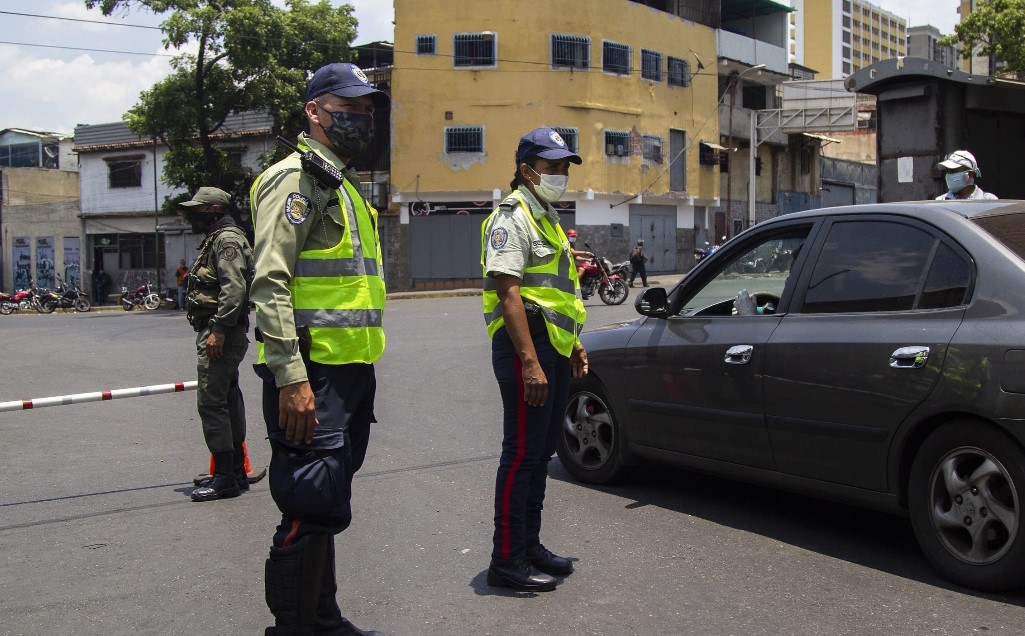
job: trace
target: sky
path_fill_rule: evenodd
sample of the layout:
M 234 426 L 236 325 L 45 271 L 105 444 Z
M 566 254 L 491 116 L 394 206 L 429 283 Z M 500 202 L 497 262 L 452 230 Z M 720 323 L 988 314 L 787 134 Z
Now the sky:
M 133 11 L 127 15 L 105 18 L 98 9 L 86 10 L 84 0 L 0 0 L 0 129 L 17 128 L 72 134 L 76 124 L 94 124 L 120 121 L 124 112 L 137 102 L 139 94 L 170 73 L 170 54 L 162 48 L 160 30 L 86 23 L 57 18 L 106 21 L 157 27 L 162 19 L 145 12 Z M 876 0 L 872 3 L 909 21 L 909 26 L 931 24 L 944 33 L 952 32 L 959 0 Z M 391 0 L 348 0 L 360 25 L 355 44 L 384 40 L 393 41 L 393 9 Z M 340 5 L 345 0 L 330 0 L 332 5 Z M 31 14 L 50 17 L 32 17 L 11 14 Z M 576 0 L 586 2 L 605 0 Z

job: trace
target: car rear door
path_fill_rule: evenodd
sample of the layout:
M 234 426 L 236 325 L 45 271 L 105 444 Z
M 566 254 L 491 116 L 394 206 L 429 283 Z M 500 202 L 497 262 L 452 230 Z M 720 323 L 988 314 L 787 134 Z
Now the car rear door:
M 797 284 L 794 303 L 768 341 L 764 371 L 766 416 L 777 468 L 781 473 L 879 491 L 887 491 L 887 455 L 892 436 L 903 419 L 930 394 L 940 375 L 949 343 L 963 318 L 974 272 L 970 257 L 956 243 L 930 226 L 906 217 L 879 215 L 868 217 L 834 217 L 816 239 Z

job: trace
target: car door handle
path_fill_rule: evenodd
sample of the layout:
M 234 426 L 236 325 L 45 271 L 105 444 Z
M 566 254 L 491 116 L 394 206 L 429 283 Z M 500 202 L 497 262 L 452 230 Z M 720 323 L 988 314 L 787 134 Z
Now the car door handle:
M 727 364 L 741 365 L 749 363 L 751 359 L 753 351 L 753 346 L 749 345 L 736 345 L 729 348 L 726 353 L 724 360 Z
M 905 369 L 903 368 L 915 369 L 924 367 L 927 362 L 930 352 L 930 348 L 926 346 L 909 346 L 900 348 L 892 353 L 889 362 L 889 367 L 897 369 Z

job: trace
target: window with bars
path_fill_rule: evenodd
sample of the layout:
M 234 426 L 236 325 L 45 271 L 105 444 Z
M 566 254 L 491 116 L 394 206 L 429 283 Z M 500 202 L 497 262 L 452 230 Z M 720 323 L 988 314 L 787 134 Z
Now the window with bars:
M 484 144 L 483 140 L 484 130 L 483 126 L 463 126 L 461 127 L 449 127 L 445 128 L 445 152 L 450 153 L 478 153 L 484 151 Z
M 605 41 L 603 44 L 603 70 L 606 72 L 627 75 L 631 73 L 630 58 L 630 46 L 613 42 Z
M 435 55 L 437 52 L 437 35 L 416 35 L 416 53 L 419 55 Z
M 569 150 L 575 153 L 579 153 L 578 128 L 561 127 L 553 126 L 552 129 L 558 133 L 563 139 Z
M 641 74 L 642 78 L 657 81 L 661 81 L 662 75 L 662 54 L 658 52 L 645 49 L 642 49 L 642 54 L 641 59 L 642 65 Z
M 668 84 L 671 86 L 677 86 L 686 87 L 690 85 L 690 66 L 687 60 L 670 56 L 668 59 Z
M 454 34 L 454 67 L 469 67 L 496 66 L 495 42 L 496 34 L 489 32 L 483 33 L 468 33 Z
M 586 36 L 558 34 L 552 34 L 551 38 L 552 52 L 551 62 L 553 67 L 560 68 L 569 68 L 588 69 L 590 56 L 590 38 Z
M 108 168 L 108 184 L 111 189 L 118 188 L 141 187 L 142 183 L 141 179 L 142 169 L 142 156 L 125 157 L 109 158 L 105 160 Z
M 629 156 L 631 153 L 630 134 L 627 132 L 618 132 L 606 131 L 604 135 L 605 145 L 605 154 L 608 156 Z
M 663 151 L 662 138 L 657 136 L 647 135 L 642 136 L 642 155 L 643 159 L 657 163 L 662 163 L 663 159 Z

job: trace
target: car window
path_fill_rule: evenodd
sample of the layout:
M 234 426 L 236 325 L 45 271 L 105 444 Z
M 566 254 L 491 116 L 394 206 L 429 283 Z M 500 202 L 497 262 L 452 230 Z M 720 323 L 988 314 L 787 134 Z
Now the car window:
M 988 215 L 970 219 L 1020 257 L 1025 261 L 1025 213 L 1018 212 Z
M 806 313 L 882 312 L 953 306 L 963 303 L 971 271 L 962 258 L 933 235 L 921 229 L 900 223 L 881 221 L 845 221 L 832 224 L 815 264 L 801 311 Z M 919 299 L 919 290 L 925 291 Z
M 742 314 L 773 314 L 779 306 L 791 269 L 810 228 L 804 227 L 758 238 L 739 254 L 728 256 L 721 254 L 714 256 L 716 268 L 712 278 L 681 304 L 678 315 L 723 316 Z M 742 297 L 745 291 L 750 301 Z

